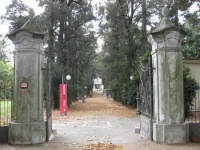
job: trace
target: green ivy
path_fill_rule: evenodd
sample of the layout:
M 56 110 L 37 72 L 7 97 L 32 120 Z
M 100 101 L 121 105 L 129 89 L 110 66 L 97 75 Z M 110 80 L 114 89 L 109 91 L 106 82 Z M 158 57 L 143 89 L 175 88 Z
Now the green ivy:
M 142 56 L 140 57 L 140 61 L 144 62 L 142 63 L 147 63 L 149 59 L 151 56 L 151 51 L 147 50 L 146 49 L 146 53 Z

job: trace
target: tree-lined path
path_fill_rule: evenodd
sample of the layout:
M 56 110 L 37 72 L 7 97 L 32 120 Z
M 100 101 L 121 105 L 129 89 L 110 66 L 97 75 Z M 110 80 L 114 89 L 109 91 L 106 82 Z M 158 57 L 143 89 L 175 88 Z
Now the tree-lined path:
M 107 116 L 118 117 L 132 118 L 137 118 L 135 111 L 136 111 L 135 108 L 127 107 L 118 102 L 115 101 L 111 98 L 106 99 L 108 98 L 104 96 L 103 97 L 103 93 L 98 91 L 95 91 L 93 94 L 92 98 L 88 97 L 86 98 L 86 102 L 82 104 L 82 100 L 77 101 L 72 103 L 72 104 L 69 108 L 68 115 L 66 116 L 61 116 L 59 115 L 59 111 L 54 111 L 53 114 L 53 120 L 58 120 L 75 119 L 77 118 L 90 116 L 91 117 L 95 116 L 96 117 L 103 117 Z

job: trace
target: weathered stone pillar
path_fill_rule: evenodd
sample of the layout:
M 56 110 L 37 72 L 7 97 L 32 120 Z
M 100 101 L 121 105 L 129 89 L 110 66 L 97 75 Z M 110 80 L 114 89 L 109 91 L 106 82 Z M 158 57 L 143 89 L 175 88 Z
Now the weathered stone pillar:
M 186 33 L 182 30 L 178 28 L 167 18 L 169 10 L 164 6 L 163 11 L 164 18 L 160 22 L 158 28 L 152 31 L 149 40 L 152 45 L 152 65 L 154 70 L 153 73 L 154 95 L 154 114 L 153 135 L 153 139 L 158 143 L 168 144 L 179 143 L 184 143 L 189 140 L 188 133 L 188 125 L 184 123 L 184 110 L 183 87 L 183 78 L 182 61 L 181 42 L 184 37 Z
M 45 122 L 43 118 L 43 94 L 42 73 L 41 69 L 43 65 L 43 54 L 44 54 L 43 50 L 44 34 L 28 30 L 33 28 L 26 26 L 30 25 L 33 26 L 32 22 L 27 22 L 27 24 L 21 28 L 12 32 L 7 36 L 11 39 L 15 46 L 14 57 L 14 101 L 14 112 L 13 110 L 14 119 L 9 126 L 9 144 L 32 144 L 45 142 L 46 138 L 46 127 Z

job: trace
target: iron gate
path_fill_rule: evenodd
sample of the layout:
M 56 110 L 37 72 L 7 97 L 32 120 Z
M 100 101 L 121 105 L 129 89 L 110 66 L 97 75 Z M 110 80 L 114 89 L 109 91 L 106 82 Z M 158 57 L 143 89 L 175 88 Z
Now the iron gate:
M 153 96 L 152 91 L 153 86 L 152 81 L 152 61 L 151 57 L 145 62 L 140 62 L 140 74 L 139 91 L 139 101 L 138 105 L 141 116 L 142 116 L 141 121 L 141 128 L 146 132 L 147 132 L 151 139 L 153 139 L 153 128 L 152 124 L 153 108 Z
M 10 82 L 8 83 L 0 83 L 0 142 L 8 142 L 8 135 L 9 123 L 11 122 L 12 116 L 13 105 L 12 90 L 12 83 Z
M 192 141 L 196 142 L 200 142 L 200 89 L 194 88 L 196 87 L 190 87 L 192 88 L 188 88 L 186 92 L 188 97 L 183 97 L 186 99 L 191 99 L 192 104 L 191 102 L 188 106 L 190 107 L 188 109 L 185 105 L 185 112 L 186 113 L 185 116 L 186 120 L 189 124 L 189 139 Z M 198 85 L 197 85 L 198 87 L 200 86 Z
M 51 82 L 52 83 L 51 81 L 52 77 L 52 66 L 51 59 L 52 58 L 48 57 L 47 62 L 47 67 L 46 72 L 47 70 L 46 76 L 46 80 L 47 78 L 46 83 L 46 141 L 48 141 L 52 133 L 52 108 L 53 108 L 52 104 L 53 104 L 51 93 L 52 86 Z

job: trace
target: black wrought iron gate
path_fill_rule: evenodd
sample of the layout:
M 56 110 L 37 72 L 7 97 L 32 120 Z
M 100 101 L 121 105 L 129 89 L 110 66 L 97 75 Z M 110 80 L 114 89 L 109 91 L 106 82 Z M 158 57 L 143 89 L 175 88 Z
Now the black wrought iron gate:
M 8 140 L 8 136 L 9 124 L 11 122 L 12 116 L 13 106 L 12 108 L 13 104 L 12 87 L 12 82 L 6 83 L 1 83 L 0 81 L 0 142 L 6 142 L 7 144 Z
M 46 79 L 47 77 L 46 84 L 46 140 L 48 141 L 52 133 L 52 110 L 53 106 L 52 105 L 53 103 L 51 95 L 51 91 L 52 87 L 51 88 L 52 84 L 51 86 L 52 81 L 51 83 L 52 73 L 52 65 L 51 60 L 49 57 L 47 60 L 47 70 Z
M 196 89 L 195 87 L 190 87 L 189 89 L 188 87 L 186 92 L 188 96 L 183 98 L 190 99 L 191 99 L 192 103 L 190 105 L 186 105 L 190 107 L 185 111 L 185 119 L 186 121 L 189 125 L 189 137 L 190 141 L 199 142 L 200 142 L 200 89 Z M 200 87 L 199 83 L 197 86 Z M 187 103 L 189 101 L 188 99 Z M 186 107 L 185 108 L 186 110 Z
M 152 124 L 153 108 L 153 96 L 152 91 L 153 93 L 152 74 L 152 61 L 151 57 L 147 60 L 149 61 L 140 62 L 140 75 L 139 92 L 139 106 L 138 106 L 140 113 L 142 117 L 141 122 L 141 128 L 147 132 L 151 139 L 153 139 L 153 128 Z M 142 125 L 145 124 L 144 126 Z

